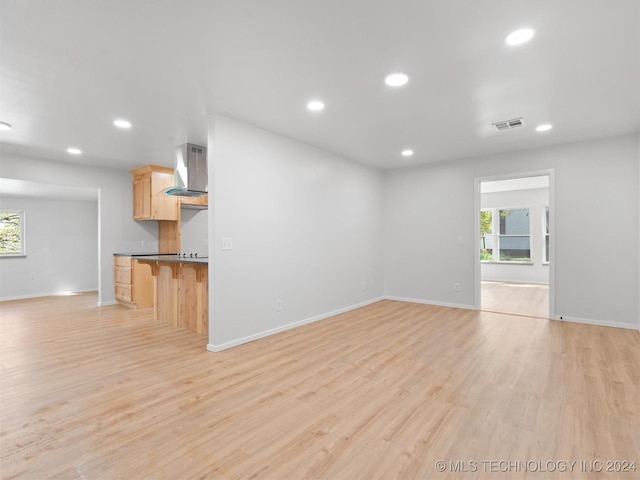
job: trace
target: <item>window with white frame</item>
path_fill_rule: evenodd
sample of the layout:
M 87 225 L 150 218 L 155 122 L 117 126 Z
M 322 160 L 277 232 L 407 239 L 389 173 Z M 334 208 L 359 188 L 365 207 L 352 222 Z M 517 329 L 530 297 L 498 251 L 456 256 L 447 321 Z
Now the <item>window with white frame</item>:
M 529 209 L 525 208 L 494 208 L 481 210 L 481 260 L 497 262 L 531 262 L 531 245 Z
M 10 210 L 0 210 L 0 256 L 25 256 L 25 239 L 24 220 L 25 218 L 24 211 Z

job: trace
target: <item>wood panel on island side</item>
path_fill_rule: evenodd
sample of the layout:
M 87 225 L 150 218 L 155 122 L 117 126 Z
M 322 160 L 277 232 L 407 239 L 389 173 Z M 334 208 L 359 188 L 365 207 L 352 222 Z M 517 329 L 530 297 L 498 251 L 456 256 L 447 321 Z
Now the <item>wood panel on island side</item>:
M 164 261 L 154 259 L 138 258 L 138 262 L 150 265 L 153 277 L 154 303 L 154 314 L 156 319 L 161 322 L 188 329 L 199 334 L 208 335 L 208 264 L 202 263 L 182 262 L 178 260 Z

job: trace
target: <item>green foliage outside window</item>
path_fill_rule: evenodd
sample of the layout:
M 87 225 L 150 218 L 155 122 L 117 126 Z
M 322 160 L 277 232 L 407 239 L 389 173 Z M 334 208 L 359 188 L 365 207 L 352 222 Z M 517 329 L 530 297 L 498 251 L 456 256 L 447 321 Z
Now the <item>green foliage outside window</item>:
M 487 249 L 486 240 L 486 235 L 493 233 L 492 232 L 492 211 L 488 210 L 482 210 L 480 213 L 480 225 L 481 247 L 481 260 L 492 260 L 493 256 L 492 251 Z
M 0 255 L 24 255 L 24 238 L 23 223 L 24 213 L 20 211 L 0 211 Z

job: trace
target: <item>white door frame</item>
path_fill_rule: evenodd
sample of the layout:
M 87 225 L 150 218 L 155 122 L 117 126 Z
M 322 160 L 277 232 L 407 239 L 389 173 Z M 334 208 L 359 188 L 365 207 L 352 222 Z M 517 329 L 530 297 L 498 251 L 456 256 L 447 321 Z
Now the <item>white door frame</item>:
M 550 233 L 549 254 L 549 319 L 555 319 L 555 242 L 556 235 L 555 222 L 555 169 L 544 170 L 507 174 L 489 176 L 485 177 L 476 177 L 474 184 L 475 192 L 474 196 L 475 210 L 475 225 L 474 229 L 475 245 L 475 310 L 481 310 L 481 260 L 478 253 L 480 250 L 480 215 L 481 207 L 480 186 L 481 182 L 513 179 L 548 175 L 549 179 L 549 229 Z

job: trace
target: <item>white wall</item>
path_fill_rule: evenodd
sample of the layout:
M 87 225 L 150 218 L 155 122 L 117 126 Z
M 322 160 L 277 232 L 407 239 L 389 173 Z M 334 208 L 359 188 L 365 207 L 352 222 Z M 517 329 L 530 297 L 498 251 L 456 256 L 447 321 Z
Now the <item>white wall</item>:
M 208 255 L 208 248 L 207 244 L 208 238 L 208 211 L 182 208 L 181 213 L 181 251 L 184 253 L 197 253 L 200 258 Z
M 385 294 L 391 297 L 476 308 L 475 269 L 476 265 L 474 187 L 475 178 L 555 169 L 555 263 L 555 315 L 571 320 L 637 328 L 639 315 L 638 295 L 639 271 L 639 149 L 638 134 L 626 136 L 419 167 L 388 172 L 385 177 L 384 226 Z M 452 291 L 456 281 L 461 283 L 461 292 Z M 456 236 L 463 236 L 465 243 L 458 246 Z
M 98 289 L 98 215 L 97 202 L 89 202 L 13 197 L 0 197 L 0 205 L 2 209 L 25 211 L 25 225 L 26 257 L 0 257 L 0 300 L 50 295 L 65 291 L 89 291 Z
M 382 174 L 379 170 L 361 165 L 279 135 L 221 116 L 212 116 L 210 126 L 209 153 L 209 184 L 213 189 L 213 208 L 209 208 L 211 270 L 209 350 L 219 350 L 377 299 L 383 294 L 381 201 L 382 193 Z M 233 250 L 222 251 L 222 237 L 232 238 Z M 283 311 L 276 312 L 276 300 L 282 300 Z
M 549 205 L 549 188 L 542 189 L 531 189 L 481 194 L 481 208 L 520 207 L 529 208 L 530 230 L 531 265 L 482 262 L 481 267 L 481 280 L 544 284 L 549 284 L 549 264 L 543 264 L 544 247 L 543 224 L 545 213 L 545 207 Z
M 93 187 L 100 189 L 98 207 L 98 245 L 100 261 L 99 266 L 99 304 L 108 304 L 115 303 L 113 262 L 113 253 L 122 252 L 157 251 L 157 222 L 137 222 L 133 221 L 132 176 L 127 170 L 116 169 L 58 162 L 20 156 L 3 154 L 0 172 L 0 177 L 71 186 Z M 147 247 L 141 247 L 142 240 L 149 242 Z

